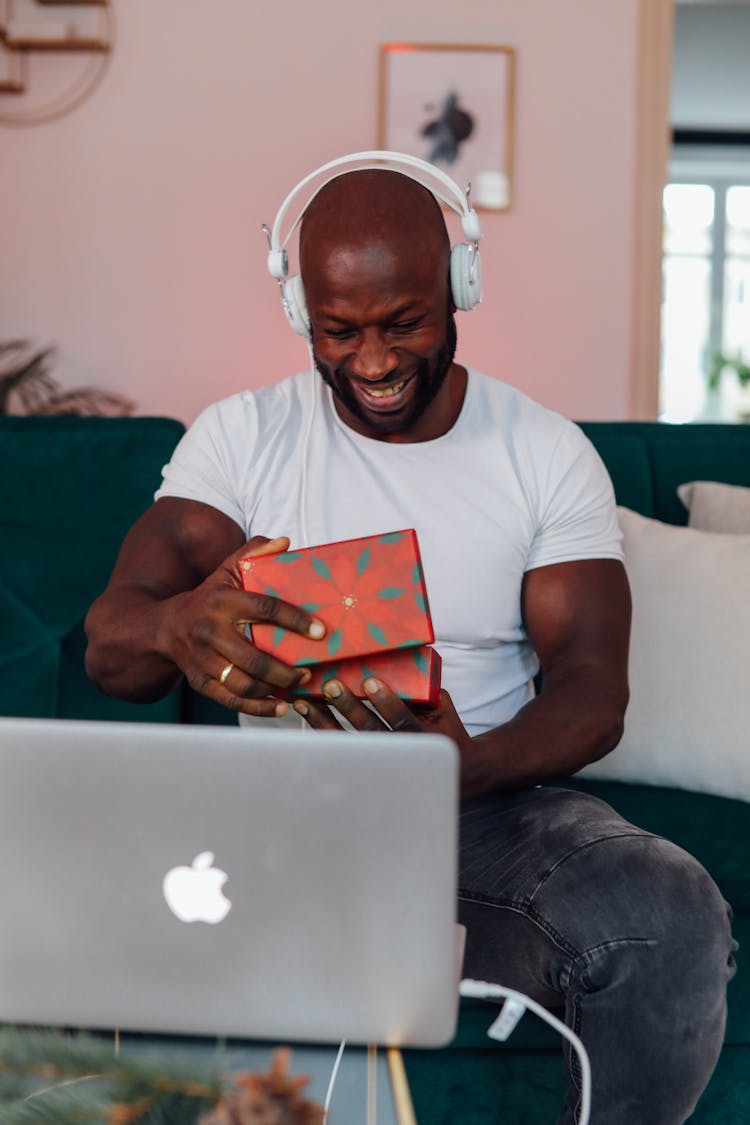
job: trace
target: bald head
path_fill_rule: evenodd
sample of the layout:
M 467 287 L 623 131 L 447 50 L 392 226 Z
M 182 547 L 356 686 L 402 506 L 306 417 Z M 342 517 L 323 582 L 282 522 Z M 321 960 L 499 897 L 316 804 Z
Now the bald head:
M 386 169 L 364 169 L 343 174 L 325 184 L 307 207 L 300 230 L 300 264 L 303 280 L 332 255 L 387 253 L 405 262 L 418 263 L 436 276 L 447 279 L 449 266 L 450 244 L 443 216 L 438 203 L 430 191 L 406 175 Z

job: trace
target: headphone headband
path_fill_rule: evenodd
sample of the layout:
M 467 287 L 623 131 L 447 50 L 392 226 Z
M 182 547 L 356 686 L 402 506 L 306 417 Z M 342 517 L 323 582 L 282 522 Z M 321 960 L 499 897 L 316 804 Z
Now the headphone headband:
M 466 243 L 454 246 L 452 251 L 451 276 L 454 300 L 458 308 L 471 309 L 481 298 L 481 278 L 478 245 L 482 233 L 479 218 L 469 201 L 470 184 L 464 192 L 455 181 L 438 167 L 418 157 L 388 150 L 366 150 L 334 159 L 316 168 L 295 185 L 281 204 L 272 228 L 262 226 L 269 243 L 267 262 L 268 271 L 281 287 L 282 303 L 294 330 L 300 335 L 309 336 L 309 328 L 300 277 L 288 278 L 289 266 L 286 244 L 301 221 L 312 200 L 325 185 L 338 177 L 343 167 L 356 166 L 357 170 L 376 169 L 400 171 L 429 191 L 437 199 L 459 215 Z M 281 235 L 282 224 L 292 202 L 306 186 L 321 176 L 327 176 L 309 196 L 283 239 Z M 448 194 L 436 187 L 429 180 L 436 181 Z
M 447 206 L 462 216 L 462 223 L 467 241 L 476 242 L 481 238 L 481 228 L 477 214 L 469 204 L 470 185 L 464 192 L 454 180 L 436 166 L 412 155 L 386 150 L 367 150 L 336 158 L 322 165 L 305 176 L 289 193 L 280 207 L 269 236 L 271 251 L 283 249 L 308 207 L 319 191 L 341 173 L 329 176 L 321 183 L 307 200 L 299 215 L 283 239 L 280 238 L 281 227 L 286 213 L 295 197 L 312 181 L 330 171 L 350 165 L 358 165 L 358 170 L 377 169 L 398 171 L 407 168 L 421 172 L 425 178 L 432 177 L 452 194 L 453 201 L 429 183 L 425 183 L 422 177 L 410 174 L 410 178 L 421 184 Z M 463 219 L 471 215 L 468 231 Z

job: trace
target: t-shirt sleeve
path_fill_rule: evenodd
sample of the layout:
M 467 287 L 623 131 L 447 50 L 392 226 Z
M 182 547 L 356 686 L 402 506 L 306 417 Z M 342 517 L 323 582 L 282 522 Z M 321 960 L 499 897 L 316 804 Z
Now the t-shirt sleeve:
M 526 570 L 561 562 L 600 558 L 623 559 L 622 536 L 618 523 L 613 486 L 604 464 L 591 442 L 575 424 L 569 423 L 560 436 L 547 464 L 546 479 L 541 482 L 537 499 L 539 505 L 537 527 L 527 559 Z
M 236 463 L 237 457 L 231 453 L 232 445 L 227 429 L 227 419 L 220 403 L 204 410 L 178 443 L 170 461 L 163 468 L 161 485 L 155 494 L 155 500 L 165 497 L 175 497 L 207 503 L 230 517 L 243 529 L 246 522 L 238 486 L 244 475 L 242 467 Z

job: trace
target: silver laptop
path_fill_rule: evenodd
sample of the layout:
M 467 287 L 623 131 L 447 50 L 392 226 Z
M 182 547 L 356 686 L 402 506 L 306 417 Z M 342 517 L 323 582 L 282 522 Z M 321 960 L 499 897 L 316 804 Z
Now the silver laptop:
M 454 1033 L 457 1005 L 455 890 L 458 755 L 452 742 L 442 736 L 332 733 L 3 718 L 0 726 L 0 1021 L 303 1041 L 441 1045 Z

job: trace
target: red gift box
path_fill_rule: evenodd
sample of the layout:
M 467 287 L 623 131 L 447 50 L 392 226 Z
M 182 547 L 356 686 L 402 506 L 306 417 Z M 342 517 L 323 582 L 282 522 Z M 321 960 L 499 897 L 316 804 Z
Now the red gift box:
M 380 680 L 406 702 L 425 703 L 436 706 L 439 700 L 441 681 L 441 659 L 436 650 L 428 646 L 418 646 L 386 653 L 373 654 L 365 658 L 351 658 L 343 661 L 317 665 L 312 670 L 312 679 L 289 694 L 286 698 L 302 698 L 325 699 L 323 687 L 330 679 L 338 679 L 358 698 L 367 698 L 361 686 L 364 679 L 374 677 Z
M 252 624 L 251 628 L 253 644 L 288 664 L 298 666 L 319 664 L 432 643 L 434 637 L 416 534 L 410 529 L 270 555 L 245 558 L 239 563 L 245 590 L 267 594 L 304 608 L 326 625 L 326 636 L 316 641 L 273 624 Z

